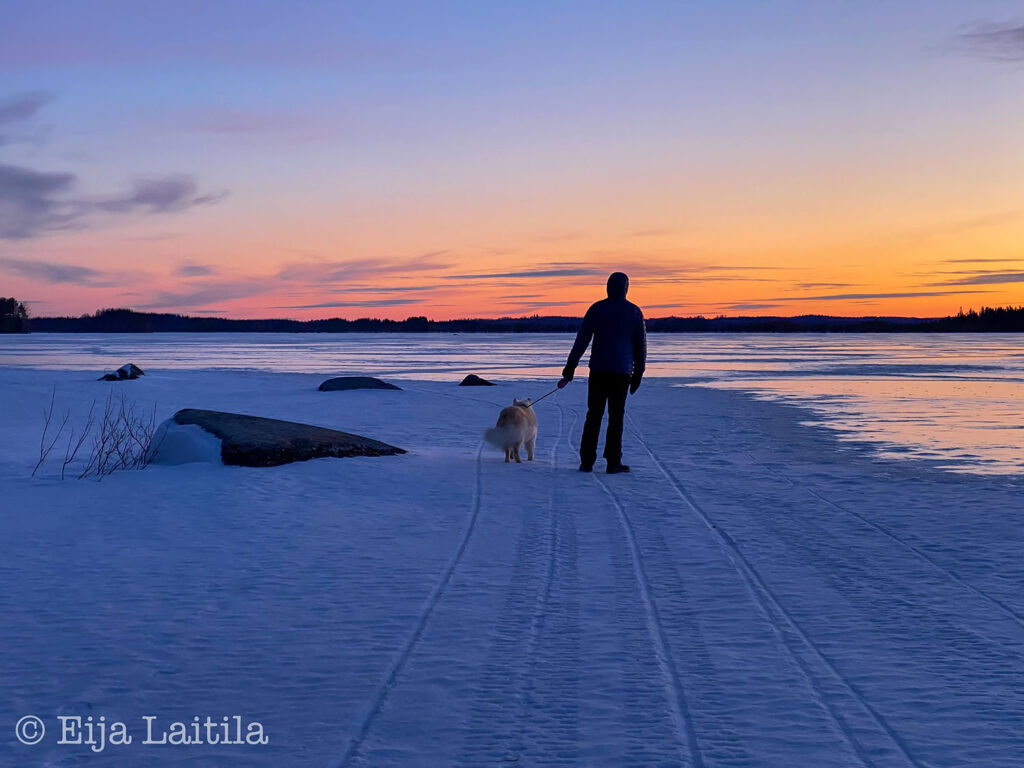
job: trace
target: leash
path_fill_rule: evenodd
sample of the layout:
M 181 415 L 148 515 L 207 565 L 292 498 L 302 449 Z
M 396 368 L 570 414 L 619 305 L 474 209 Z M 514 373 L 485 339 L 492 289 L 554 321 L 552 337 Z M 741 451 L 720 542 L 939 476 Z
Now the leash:
M 532 401 L 530 405 L 531 408 L 544 399 L 548 397 L 564 387 L 565 385 L 560 381 L 558 386 L 553 389 L 535 401 Z

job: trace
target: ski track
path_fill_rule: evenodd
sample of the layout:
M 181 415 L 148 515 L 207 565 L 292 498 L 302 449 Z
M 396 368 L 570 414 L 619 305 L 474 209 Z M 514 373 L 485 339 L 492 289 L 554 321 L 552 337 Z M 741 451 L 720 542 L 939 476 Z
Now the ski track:
M 657 663 L 662 675 L 666 698 L 671 710 L 671 717 L 681 756 L 687 765 L 697 768 L 703 768 L 704 762 L 699 746 L 693 722 L 693 718 L 674 658 L 671 653 L 665 630 L 662 624 L 652 591 L 644 561 L 631 521 L 624 506 L 596 471 L 592 476 L 596 483 L 611 502 L 615 510 L 626 541 L 637 586 L 644 609 L 646 626 L 653 646 Z
M 537 714 L 532 707 L 540 653 L 546 628 L 550 620 L 550 603 L 562 544 L 559 520 L 555 510 L 559 484 L 552 483 L 545 515 L 527 515 L 517 542 L 512 574 L 471 711 L 458 764 L 469 768 L 496 761 L 518 763 L 530 747 L 526 735 L 531 717 Z M 549 454 L 549 473 L 557 473 L 558 447 L 564 431 L 564 418 L 559 405 L 559 428 Z
M 467 548 L 479 516 L 482 500 L 482 453 L 484 445 L 482 440 L 478 447 L 475 464 L 476 468 L 474 491 L 470 512 L 463 535 L 455 552 L 424 604 L 413 630 L 390 666 L 370 705 L 368 712 L 352 737 L 345 754 L 331 766 L 343 768 L 356 758 L 376 719 L 384 708 L 389 694 L 423 634 L 431 615 L 441 598 Z
M 957 574 L 943 566 L 921 549 L 893 533 L 885 527 L 834 501 L 808 485 L 797 481 L 788 475 L 773 469 L 748 453 L 752 460 L 771 474 L 782 478 L 795 487 L 799 488 L 835 510 L 853 517 L 911 552 L 918 558 L 962 587 L 995 607 L 1024 629 L 1024 617 L 1004 602 L 965 580 Z
M 631 432 L 681 499 L 704 524 L 717 540 L 733 566 L 746 584 L 750 593 L 789 655 L 801 670 L 809 686 L 838 727 L 844 739 L 865 766 L 877 766 L 876 762 L 858 738 L 845 713 L 836 704 L 817 681 L 813 669 L 787 638 L 786 626 L 841 688 L 868 714 L 879 730 L 885 733 L 905 762 L 918 768 L 929 768 L 915 757 L 903 739 L 847 678 L 839 671 L 791 614 L 785 608 L 735 542 L 724 529 L 720 528 L 682 486 L 674 475 L 652 449 L 631 417 L 627 416 Z
M 526 655 L 529 664 L 525 675 L 521 680 L 521 690 L 517 692 L 516 699 L 520 704 L 507 760 L 518 763 L 526 747 L 526 734 L 528 722 L 531 716 L 531 706 L 534 701 L 535 683 L 539 661 L 538 647 L 549 620 L 548 615 L 561 547 L 561 533 L 557 502 L 559 486 L 553 481 L 549 507 L 549 533 L 548 560 L 543 587 L 537 597 L 527 642 Z M 559 426 L 558 437 L 552 444 L 550 459 L 550 468 L 553 478 L 557 471 L 558 447 L 562 439 L 564 426 L 564 412 L 560 404 L 554 401 L 559 413 Z
M 560 508 L 558 502 L 560 494 L 553 489 L 553 521 L 557 526 L 557 536 L 554 541 L 551 587 L 546 602 L 547 616 L 538 642 L 536 659 L 531 659 L 529 697 L 520 711 L 519 736 L 539 758 L 533 761 L 540 765 L 580 765 L 580 716 L 579 712 L 581 643 L 581 591 L 577 552 L 578 542 L 575 519 L 576 511 L 570 504 Z M 560 437 L 564 414 L 556 398 L 552 401 L 560 411 Z M 575 428 L 575 416 L 568 430 Z

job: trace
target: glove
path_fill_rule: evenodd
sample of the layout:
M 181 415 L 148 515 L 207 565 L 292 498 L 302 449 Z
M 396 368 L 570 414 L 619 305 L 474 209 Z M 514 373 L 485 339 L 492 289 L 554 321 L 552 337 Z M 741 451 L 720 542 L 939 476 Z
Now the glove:
M 572 381 L 574 377 L 574 368 L 567 365 L 563 370 L 562 374 L 562 378 L 568 382 Z
M 558 382 L 557 387 L 558 389 L 562 389 L 569 383 L 569 379 L 563 378 Z
M 643 377 L 643 373 L 635 373 L 631 375 L 629 390 L 631 394 L 635 394 L 637 391 L 641 383 Z

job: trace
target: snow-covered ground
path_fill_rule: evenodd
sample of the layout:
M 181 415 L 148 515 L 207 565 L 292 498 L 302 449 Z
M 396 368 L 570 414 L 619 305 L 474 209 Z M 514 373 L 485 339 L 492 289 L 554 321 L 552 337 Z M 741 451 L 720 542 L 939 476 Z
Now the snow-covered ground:
M 461 389 L 452 382 L 399 381 L 405 391 L 316 392 L 323 375 L 155 370 L 136 382 L 98 383 L 90 372 L 4 369 L 0 377 L 0 766 L 25 766 L 762 766 L 825 768 L 833 766 L 1019 766 L 1024 764 L 1024 527 L 1020 478 L 945 474 L 915 461 L 885 462 L 821 429 L 799 425 L 808 415 L 785 404 L 759 402 L 740 392 L 676 386 L 678 379 L 650 379 L 629 403 L 625 450 L 632 475 L 579 474 L 576 453 L 587 389 L 582 379 L 539 405 L 538 461 L 508 466 L 479 437 L 513 396 L 539 396 L 553 384 L 537 380 Z M 195 464 L 117 473 L 101 481 L 58 479 L 61 446 L 34 479 L 41 416 L 55 384 L 57 414 L 70 407 L 72 424 L 112 388 L 165 417 L 182 407 L 222 409 L 341 428 L 410 449 L 403 457 L 314 460 L 265 470 Z M 173 721 L 236 716 L 262 723 L 269 745 L 145 745 L 145 716 L 155 716 L 156 735 Z M 102 750 L 58 743 L 61 715 L 125 722 L 135 742 Z M 48 731 L 35 747 L 18 743 L 14 727 L 23 715 L 38 715 Z

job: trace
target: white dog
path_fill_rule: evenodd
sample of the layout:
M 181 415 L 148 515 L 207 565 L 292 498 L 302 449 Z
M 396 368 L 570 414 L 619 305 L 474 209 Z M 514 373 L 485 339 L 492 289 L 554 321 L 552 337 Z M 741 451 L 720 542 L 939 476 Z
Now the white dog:
M 519 447 L 525 445 L 528 461 L 533 461 L 537 434 L 537 419 L 531 401 L 528 397 L 522 400 L 514 399 L 513 405 L 505 408 L 500 413 L 495 427 L 486 430 L 484 437 L 487 442 L 504 450 L 506 464 L 514 458 L 517 463 L 521 463 Z

